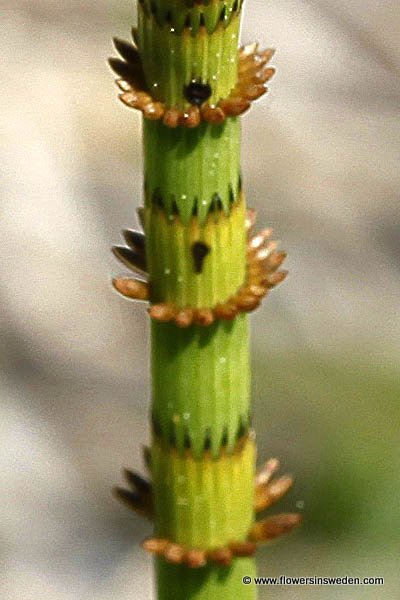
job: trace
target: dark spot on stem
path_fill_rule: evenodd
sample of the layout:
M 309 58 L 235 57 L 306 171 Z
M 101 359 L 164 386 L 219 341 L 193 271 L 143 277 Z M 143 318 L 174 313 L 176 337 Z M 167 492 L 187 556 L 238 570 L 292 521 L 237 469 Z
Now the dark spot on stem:
M 226 428 L 223 433 L 222 439 L 221 442 L 222 447 L 226 447 L 228 444 L 228 432 Z
M 211 249 L 210 249 L 208 245 L 202 242 L 195 242 L 192 246 L 192 253 L 194 261 L 195 273 L 201 273 L 203 268 L 203 263 L 205 258 L 209 253 Z
M 212 91 L 210 85 L 206 83 L 191 81 L 188 85 L 184 87 L 184 95 L 188 102 L 192 104 L 200 106 L 204 102 L 211 96 Z

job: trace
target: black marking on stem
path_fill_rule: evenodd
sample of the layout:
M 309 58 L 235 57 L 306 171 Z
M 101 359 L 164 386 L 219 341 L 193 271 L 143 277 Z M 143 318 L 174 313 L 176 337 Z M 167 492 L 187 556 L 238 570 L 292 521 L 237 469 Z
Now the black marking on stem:
M 204 450 L 210 450 L 211 446 L 211 433 L 209 429 L 208 429 L 205 437 L 204 444 Z
M 171 211 L 173 215 L 179 215 L 179 208 L 175 199 L 174 201 L 173 199 L 171 207 Z
M 245 435 L 247 433 L 248 429 L 248 425 L 246 421 L 242 418 L 240 421 L 237 433 L 237 439 L 239 439 Z
M 190 436 L 188 432 L 185 432 L 184 439 L 184 446 L 186 449 L 190 449 L 191 447 L 191 441 Z
M 195 272 L 199 274 L 202 273 L 204 260 L 211 250 L 209 246 L 203 242 L 196 242 L 192 244 L 192 253 L 194 261 Z
M 160 437 L 162 434 L 162 429 L 154 414 L 154 412 L 151 416 L 151 420 L 153 432 L 156 436 Z
M 221 446 L 224 447 L 228 445 L 228 431 L 226 427 L 225 429 L 222 436 L 221 442 Z
M 204 83 L 192 80 L 188 85 L 184 87 L 184 95 L 188 102 L 195 105 L 199 106 L 205 102 L 210 97 L 212 92 L 211 87 L 208 83 Z
M 210 206 L 210 211 L 222 211 L 223 209 L 223 203 L 221 198 L 219 194 L 215 193 L 213 196 Z

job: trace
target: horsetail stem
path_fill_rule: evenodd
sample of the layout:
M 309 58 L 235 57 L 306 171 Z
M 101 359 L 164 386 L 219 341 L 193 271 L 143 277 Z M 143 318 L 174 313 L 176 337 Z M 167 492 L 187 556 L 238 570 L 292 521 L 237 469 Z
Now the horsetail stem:
M 128 471 L 131 492 L 118 488 L 117 495 L 147 517 L 154 516 L 156 536 L 144 544 L 156 556 L 157 596 L 159 600 L 254 600 L 255 587 L 241 583 L 243 576 L 255 576 L 255 561 L 250 556 L 262 534 L 253 535 L 256 450 L 250 420 L 249 311 L 257 307 L 268 290 L 282 280 L 286 273 L 276 271 L 285 257 L 268 239 L 268 230 L 248 240 L 255 214 L 247 211 L 240 176 L 240 115 L 249 108 L 251 102 L 266 91 L 265 83 L 275 71 L 265 66 L 272 55 L 271 49 L 258 54 L 256 45 L 238 49 L 242 0 L 138 0 L 138 28 L 133 31 L 135 47 L 116 39 L 115 46 L 124 60 L 111 59 L 110 64 L 119 76 L 120 98 L 126 105 L 143 111 L 144 175 L 144 207 L 139 211 L 145 235 L 127 230 L 124 235 L 128 247 L 114 247 L 115 255 L 136 273 L 137 279 L 118 278 L 113 284 L 124 296 L 150 301 L 152 398 L 151 403 L 152 445 L 145 458 L 152 476 L 152 485 Z M 265 507 L 291 486 L 291 479 L 285 478 L 272 488 L 258 489 L 258 506 Z M 292 526 L 296 519 L 290 515 L 261 528 L 273 535 Z

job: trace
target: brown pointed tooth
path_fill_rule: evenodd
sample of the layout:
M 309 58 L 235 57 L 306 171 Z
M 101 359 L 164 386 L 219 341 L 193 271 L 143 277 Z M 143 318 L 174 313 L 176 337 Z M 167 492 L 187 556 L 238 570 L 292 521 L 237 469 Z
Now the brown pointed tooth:
M 283 281 L 286 277 L 288 273 L 288 271 L 284 270 L 280 271 L 277 271 L 273 273 L 269 274 L 265 277 L 267 284 L 269 288 L 274 287 Z
M 204 326 L 208 326 L 212 324 L 215 318 L 212 310 L 210 309 L 198 309 L 194 311 L 194 322 L 200 325 Z
M 150 503 L 146 503 L 142 497 L 138 494 L 130 490 L 126 490 L 120 487 L 115 487 L 112 491 L 114 496 L 123 504 L 140 515 L 149 519 L 152 517 L 153 509 Z
M 252 84 L 245 86 L 241 86 L 241 95 L 246 99 L 251 100 L 255 100 L 263 95 L 268 91 L 267 87 L 263 84 Z
M 186 552 L 184 548 L 178 544 L 173 543 L 169 543 L 165 548 L 163 554 L 164 558 L 169 562 L 175 564 L 181 564 L 184 560 Z
M 239 64 L 238 69 L 239 76 L 237 85 L 240 87 L 246 80 L 246 77 L 249 77 L 258 70 L 260 70 L 264 64 L 260 63 L 259 57 L 252 55 L 240 60 Z
M 152 492 L 152 484 L 146 479 L 137 473 L 128 469 L 124 469 L 123 473 L 126 480 L 133 489 L 138 491 L 139 494 L 146 496 L 151 496 Z
M 273 502 L 276 502 L 288 492 L 293 485 L 294 481 L 290 475 L 284 475 L 278 479 L 269 483 L 267 487 L 270 498 Z
M 213 106 L 208 104 L 203 104 L 201 108 L 201 112 L 203 119 L 212 124 L 217 124 L 223 122 L 225 118 L 225 114 L 223 110 L 217 106 Z
M 155 304 L 148 309 L 149 314 L 153 319 L 158 320 L 162 322 L 168 322 L 174 319 L 176 315 L 177 311 L 175 307 L 166 303 L 161 303 L 159 304 Z
M 142 109 L 144 117 L 150 120 L 158 120 L 162 118 L 165 111 L 165 107 L 163 103 L 157 102 L 152 101 L 144 106 Z
M 279 252 L 275 251 L 270 254 L 266 261 L 266 265 L 269 271 L 273 272 L 274 271 L 278 268 L 279 268 L 286 258 L 288 253 L 284 252 Z
M 231 116 L 238 116 L 242 114 L 250 108 L 251 104 L 249 101 L 240 97 L 229 97 L 226 99 L 220 101 L 218 106 L 223 110 L 226 115 Z
M 131 84 L 126 81 L 123 79 L 117 79 L 115 81 L 118 87 L 124 92 L 128 92 L 132 91 L 132 89 Z
M 258 42 L 254 42 L 240 47 L 239 52 L 241 57 L 247 57 L 251 56 L 255 54 L 258 48 L 259 44 Z
M 147 283 L 135 279 L 122 277 L 120 278 L 115 278 L 112 282 L 115 289 L 122 295 L 127 298 L 137 300 L 144 301 L 148 300 L 149 296 L 149 287 Z
M 294 529 L 299 526 L 302 520 L 302 516 L 297 513 L 282 513 L 255 523 L 250 532 L 249 537 L 250 541 L 261 543 L 274 539 L 290 532 Z
M 266 239 L 270 237 L 272 233 L 272 229 L 270 228 L 266 228 L 250 239 L 249 244 L 248 244 L 250 248 L 256 250 L 262 247 L 266 240 Z
M 233 556 L 232 551 L 227 546 L 223 548 L 219 548 L 208 553 L 208 559 L 213 562 L 221 566 L 227 566 L 231 564 Z
M 204 566 L 207 562 L 206 557 L 206 552 L 204 551 L 194 549 L 187 552 L 185 558 L 185 563 L 191 568 L 199 568 Z
M 230 320 L 234 319 L 238 312 L 238 309 L 236 305 L 231 304 L 229 303 L 221 304 L 217 305 L 214 309 L 214 313 L 216 318 L 223 320 Z
M 260 304 L 260 299 L 253 296 L 244 296 L 242 297 L 238 297 L 236 301 L 239 309 L 245 312 L 251 312 L 251 311 L 256 309 Z
M 193 128 L 197 126 L 200 122 L 201 118 L 200 111 L 198 106 L 192 105 L 186 110 L 182 113 L 179 119 L 179 124 L 189 128 Z
M 246 89 L 246 87 L 253 84 L 255 85 L 264 84 L 272 78 L 275 73 L 275 69 L 272 67 L 268 67 L 264 64 L 260 69 L 260 65 L 255 62 L 254 64 L 254 68 L 244 71 L 241 75 L 239 85 L 240 89 Z
M 142 450 L 143 455 L 144 463 L 147 469 L 150 470 L 151 468 L 152 459 L 151 458 L 151 450 L 149 446 L 143 445 Z
M 265 485 L 256 486 L 255 493 L 255 500 L 254 507 L 256 512 L 263 511 L 278 501 L 286 494 L 293 484 L 293 478 L 289 476 L 284 476 Z
M 255 554 L 257 547 L 256 543 L 248 541 L 243 542 L 232 542 L 229 546 L 234 556 L 241 557 L 253 556 Z
M 148 538 L 142 542 L 143 549 L 152 554 L 160 555 L 164 554 L 165 549 L 169 545 L 169 541 L 167 539 L 159 538 Z
M 254 296 L 254 297 L 261 298 L 265 297 L 267 295 L 268 291 L 264 286 L 253 284 L 254 285 L 250 285 L 248 289 L 250 294 Z
M 248 208 L 246 213 L 245 226 L 247 231 L 250 231 L 255 224 L 256 220 L 256 210 L 252 208 Z
M 254 255 L 254 251 L 249 250 L 247 251 L 248 261 L 247 268 L 247 272 L 253 279 L 260 276 L 264 276 L 268 271 L 267 258 L 261 261 L 256 258 L 258 257 Z
M 258 55 L 267 62 L 273 57 L 275 53 L 275 49 L 269 48 L 264 50 Z
M 272 459 L 267 460 L 262 467 L 258 469 L 255 482 L 256 486 L 265 485 L 269 482 L 272 477 L 279 468 L 280 466 L 279 460 L 275 458 L 270 458 Z
M 269 242 L 266 246 L 262 246 L 256 253 L 255 258 L 255 260 L 261 262 L 265 261 L 276 248 L 278 244 L 277 242 Z
M 267 67 L 269 68 L 264 68 L 255 75 L 255 81 L 262 82 L 260 83 L 265 83 L 271 79 L 275 74 L 276 70 L 272 67 Z
M 144 207 L 138 207 L 136 210 L 138 217 L 140 223 L 144 230 L 145 226 L 145 211 Z
M 150 103 L 152 103 L 152 99 L 150 95 L 144 92 L 137 91 L 133 88 L 129 91 L 119 95 L 120 100 L 126 105 L 131 108 L 134 108 L 142 110 Z
M 166 110 L 164 114 L 163 121 L 164 125 L 171 128 L 175 128 L 178 126 L 180 113 L 177 109 L 171 108 Z
M 185 308 L 185 309 L 180 310 L 177 314 L 175 318 L 175 323 L 180 327 L 184 328 L 189 326 L 193 323 L 194 313 L 193 309 L 189 308 Z

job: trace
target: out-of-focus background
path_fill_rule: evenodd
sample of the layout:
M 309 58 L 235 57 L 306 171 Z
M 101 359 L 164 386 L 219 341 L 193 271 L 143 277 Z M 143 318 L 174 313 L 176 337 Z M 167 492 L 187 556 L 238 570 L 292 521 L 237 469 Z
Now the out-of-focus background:
M 111 486 L 120 481 L 120 466 L 142 466 L 141 445 L 148 440 L 148 319 L 142 307 L 125 302 L 111 291 L 109 279 L 120 270 L 108 250 L 122 227 L 135 226 L 135 208 L 142 200 L 140 117 L 120 105 L 105 60 L 112 52 L 111 36 L 127 37 L 135 18 L 133 2 L 108 0 L 87 3 L 77 0 L 2 0 L 1 81 L 4 86 L 1 115 L 1 354 L 1 477 L 0 522 L 1 597 L 8 600 L 140 600 L 151 598 L 151 561 L 139 550 L 138 541 L 150 533 L 150 526 L 118 505 L 109 494 Z M 279 70 L 267 98 L 259 102 L 243 120 L 243 173 L 249 204 L 258 208 L 261 223 L 272 225 L 289 253 L 290 278 L 252 318 L 255 416 L 261 458 L 278 455 L 285 470 L 296 474 L 297 483 L 284 508 L 305 511 L 305 525 L 299 532 L 261 551 L 259 557 L 259 574 L 384 576 L 385 587 L 280 587 L 260 590 L 260 598 L 297 599 L 396 599 L 400 597 L 398 573 L 399 509 L 400 292 L 399 127 L 400 16 L 397 0 L 248 0 L 242 34 L 244 43 L 255 39 L 279 49 L 273 62 Z

